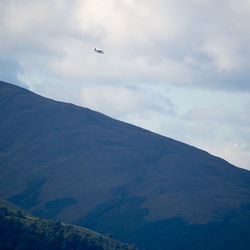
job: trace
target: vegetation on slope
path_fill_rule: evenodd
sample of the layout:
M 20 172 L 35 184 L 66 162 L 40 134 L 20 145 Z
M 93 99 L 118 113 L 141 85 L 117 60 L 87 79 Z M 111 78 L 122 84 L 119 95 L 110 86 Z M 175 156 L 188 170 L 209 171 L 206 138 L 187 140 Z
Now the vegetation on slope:
M 19 250 L 23 249 L 27 250 L 32 249 L 40 250 L 49 249 L 53 249 L 60 250 L 58 249 L 77 250 L 102 250 L 109 249 L 107 250 L 118 249 L 131 250 L 135 248 L 126 244 L 121 243 L 110 238 L 84 228 L 78 227 L 79 226 L 68 225 L 58 222 L 36 218 L 26 215 L 24 211 L 20 209 L 11 203 L 0 200 L 0 249 L 19 249 Z

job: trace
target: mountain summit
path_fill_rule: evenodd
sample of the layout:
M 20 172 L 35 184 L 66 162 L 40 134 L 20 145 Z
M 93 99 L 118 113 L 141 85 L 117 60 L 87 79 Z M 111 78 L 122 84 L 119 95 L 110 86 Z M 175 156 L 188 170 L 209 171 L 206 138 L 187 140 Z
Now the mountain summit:
M 62 220 L 67 223 L 75 223 L 81 226 L 87 227 L 104 234 L 111 233 L 114 238 L 147 249 L 250 249 L 250 172 L 233 166 L 224 160 L 191 146 L 146 130 L 111 118 L 97 112 L 70 104 L 54 101 L 40 96 L 22 88 L 0 81 L 0 198 L 6 199 L 37 216 Z

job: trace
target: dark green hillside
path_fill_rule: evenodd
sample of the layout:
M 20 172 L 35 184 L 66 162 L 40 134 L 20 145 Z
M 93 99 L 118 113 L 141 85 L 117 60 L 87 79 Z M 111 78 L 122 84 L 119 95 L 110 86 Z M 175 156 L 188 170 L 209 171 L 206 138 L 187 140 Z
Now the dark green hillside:
M 126 242 L 151 250 L 170 249 L 208 249 L 230 249 L 229 246 L 237 246 L 237 249 L 249 249 L 250 229 L 249 225 L 250 183 L 250 172 L 236 167 L 223 160 L 197 148 L 128 124 L 115 120 L 97 112 L 70 104 L 53 101 L 13 85 L 0 82 L 0 197 L 10 201 L 31 213 L 40 217 L 57 219 L 67 223 L 75 223 L 105 234 L 111 233 L 114 238 Z
M 117 249 L 124 250 L 137 250 L 133 247 L 119 242 L 87 229 L 72 225 L 68 225 L 50 220 L 46 220 L 25 215 L 25 213 L 19 208 L 10 203 L 0 200 L 0 249 L 9 250 L 20 249 L 26 250 L 30 249 L 43 250 L 47 249 L 50 250 L 58 250 L 62 249 L 69 250 L 113 250 Z
M 28 213 L 19 207 L 12 203 L 5 200 L 0 199 L 0 208 L 4 208 L 8 209 L 9 212 L 20 213 L 22 213 L 24 215 L 29 215 Z

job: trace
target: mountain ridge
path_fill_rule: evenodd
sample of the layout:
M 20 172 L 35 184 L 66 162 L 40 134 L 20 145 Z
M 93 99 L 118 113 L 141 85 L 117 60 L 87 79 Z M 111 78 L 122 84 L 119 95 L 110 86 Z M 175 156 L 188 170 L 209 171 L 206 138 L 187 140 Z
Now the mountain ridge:
M 148 132 L 161 137 L 164 137 L 175 142 L 177 142 L 199 150 L 207 153 L 210 154 L 210 153 L 205 150 L 201 149 L 197 147 L 184 142 L 182 142 L 166 136 L 152 131 L 127 122 L 116 119 L 95 110 L 90 109 L 86 107 L 81 106 L 68 102 L 61 101 L 55 100 L 52 99 L 33 92 L 23 87 L 20 87 L 16 85 L 9 83 L 0 81 L 0 86 L 6 86 L 9 88 L 11 85 L 11 89 L 16 88 L 17 91 L 20 91 L 20 94 L 27 95 L 31 94 L 37 97 L 42 98 L 51 102 L 57 103 L 60 104 L 64 104 L 69 105 L 73 107 L 81 109 L 85 109 L 86 111 L 90 111 L 97 114 L 112 120 L 116 122 L 125 124 L 134 128 L 136 128 L 143 131 Z M 230 164 L 232 165 L 234 164 L 232 164 L 218 156 L 213 156 L 225 161 Z M 239 168 L 241 167 L 233 166 Z
M 219 241 L 209 228 L 223 231 L 222 224 L 230 224 L 236 213 L 238 218 L 244 217 L 248 221 L 248 206 L 250 199 L 250 171 L 235 167 L 222 159 L 197 148 L 114 119 L 97 112 L 70 104 L 53 101 L 12 85 L 0 83 L 0 161 L 1 165 L 0 190 L 0 197 L 7 199 L 34 214 L 47 218 L 59 219 L 68 223 L 73 223 L 105 233 L 112 233 L 116 239 L 135 244 L 139 247 L 151 249 L 163 249 L 166 244 L 174 249 L 181 249 L 191 243 L 187 238 L 182 244 L 172 240 L 184 231 L 190 236 L 205 241 L 214 237 Z M 176 230 L 176 235 L 171 235 L 171 228 Z M 238 237 L 238 241 L 246 241 L 246 239 Z M 157 247 L 151 244 L 157 239 Z M 15 95 L 17 91 L 25 94 Z

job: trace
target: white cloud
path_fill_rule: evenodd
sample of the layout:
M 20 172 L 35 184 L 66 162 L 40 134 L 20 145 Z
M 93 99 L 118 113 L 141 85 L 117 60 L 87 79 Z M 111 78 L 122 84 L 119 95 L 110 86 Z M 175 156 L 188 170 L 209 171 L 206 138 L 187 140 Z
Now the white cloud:
M 147 101 L 144 96 L 140 93 L 132 89 L 126 88 L 121 86 L 105 85 L 100 85 L 102 86 L 96 85 L 98 86 L 86 86 L 82 88 L 81 93 L 82 101 L 82 105 L 101 112 L 105 112 L 112 116 L 116 116 L 124 113 L 131 112 L 132 109 L 136 112 L 142 108 L 142 106 L 147 106 Z
M 156 93 L 151 89 L 143 87 L 134 87 L 130 85 L 116 85 L 112 84 L 96 85 L 90 84 L 82 87 L 81 91 L 80 102 L 81 106 L 85 106 L 90 108 L 107 114 L 113 117 L 124 120 L 131 116 L 135 116 L 138 114 L 142 114 L 143 117 L 148 117 L 152 113 L 160 113 L 164 112 L 167 116 L 168 115 L 174 114 L 175 111 L 172 102 L 166 97 Z
M 249 89 L 247 84 L 231 77 L 232 73 L 239 73 L 249 79 L 250 60 L 248 54 L 250 37 L 248 23 L 250 22 L 248 1 L 243 1 L 244 11 L 237 1 L 222 1 L 218 3 L 214 1 L 164 1 L 158 0 L 154 2 L 146 0 L 138 2 L 132 1 L 99 0 L 71 1 L 39 1 L 15 0 L 3 2 L 1 10 L 1 32 L 5 35 L 2 41 L 1 48 L 2 56 L 15 59 L 26 74 L 38 67 L 45 74 L 61 74 L 71 80 L 96 81 L 96 69 L 98 69 L 98 80 L 108 83 L 122 79 L 144 82 L 164 82 L 175 84 L 202 86 L 227 89 L 229 76 L 232 82 L 230 86 L 236 89 Z M 93 57 L 92 51 L 95 46 L 104 48 L 106 52 L 105 60 Z

